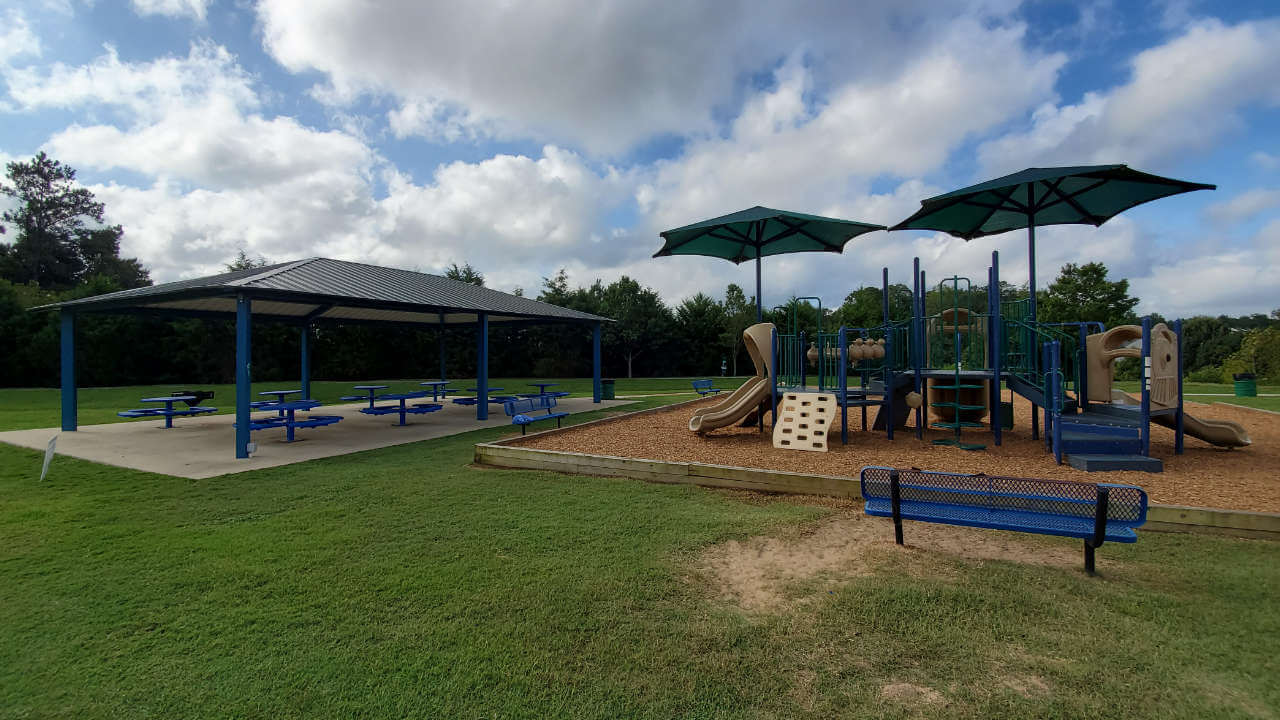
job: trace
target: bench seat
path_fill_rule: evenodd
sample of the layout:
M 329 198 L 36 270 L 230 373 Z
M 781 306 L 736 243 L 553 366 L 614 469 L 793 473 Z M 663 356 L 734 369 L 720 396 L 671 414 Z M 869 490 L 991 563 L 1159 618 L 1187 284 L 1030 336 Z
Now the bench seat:
M 213 407 L 194 406 L 189 408 L 168 410 L 164 408 L 142 408 L 123 411 L 117 413 L 118 416 L 128 418 L 163 417 L 176 417 L 189 416 L 217 412 L 217 408 Z
M 557 423 L 557 427 L 561 427 L 561 420 L 570 414 L 564 411 L 552 412 L 556 405 L 556 398 L 552 393 L 523 398 L 511 398 L 504 403 L 504 411 L 507 416 L 512 417 L 512 424 L 521 427 L 522 435 L 526 433 L 528 426 L 541 421 L 555 419 Z M 539 410 L 546 410 L 544 414 L 534 414 Z
M 1091 538 L 1094 533 L 1094 519 L 1075 516 L 1066 516 L 1015 510 L 985 508 L 939 503 L 916 502 L 903 500 L 900 505 L 902 519 L 984 528 L 998 529 L 1077 538 Z M 1138 535 L 1133 528 L 1108 524 L 1105 539 L 1110 542 L 1135 543 Z M 866 502 L 865 513 L 872 516 L 892 518 L 891 499 L 873 499 Z
M 397 415 L 403 412 L 407 414 L 424 414 L 441 409 L 442 406 L 435 404 L 416 404 L 407 406 L 402 409 L 399 405 L 391 406 L 377 406 L 370 408 L 366 407 L 358 411 L 364 414 L 379 416 L 384 415 Z

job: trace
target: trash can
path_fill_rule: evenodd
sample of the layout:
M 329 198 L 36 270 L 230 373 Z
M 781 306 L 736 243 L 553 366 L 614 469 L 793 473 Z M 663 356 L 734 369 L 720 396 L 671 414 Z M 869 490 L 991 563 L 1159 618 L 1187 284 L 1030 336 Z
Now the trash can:
M 615 399 L 615 379 L 601 379 L 602 400 L 611 400 Z
M 1236 397 L 1257 397 L 1256 375 L 1252 373 L 1237 373 L 1233 375 L 1234 383 L 1234 393 Z

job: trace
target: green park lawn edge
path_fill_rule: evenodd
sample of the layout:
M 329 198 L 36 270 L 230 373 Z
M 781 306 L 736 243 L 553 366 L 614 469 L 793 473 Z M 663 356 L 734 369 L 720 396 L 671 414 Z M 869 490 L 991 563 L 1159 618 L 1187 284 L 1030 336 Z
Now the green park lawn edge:
M 1273 646 L 1280 624 L 1274 600 L 1280 588 L 1279 545 L 1267 542 L 1147 532 L 1136 545 L 1107 545 L 1100 554 L 1101 578 L 1089 578 L 1074 567 L 977 560 L 923 550 L 885 554 L 862 574 L 831 571 L 785 586 L 787 604 L 768 612 L 745 612 L 726 600 L 698 561 L 707 545 L 767 533 L 786 540 L 811 531 L 831 510 L 785 502 L 749 503 L 706 489 L 552 473 L 472 468 L 473 445 L 508 435 L 503 428 L 194 482 L 58 457 L 46 482 L 36 481 L 40 454 L 0 444 L 0 717 L 988 717 L 1200 718 L 1265 716 L 1280 705 L 1280 672 Z M 1028 552 L 1075 541 L 1009 534 L 1007 542 Z M 626 410 L 685 399 L 646 398 Z

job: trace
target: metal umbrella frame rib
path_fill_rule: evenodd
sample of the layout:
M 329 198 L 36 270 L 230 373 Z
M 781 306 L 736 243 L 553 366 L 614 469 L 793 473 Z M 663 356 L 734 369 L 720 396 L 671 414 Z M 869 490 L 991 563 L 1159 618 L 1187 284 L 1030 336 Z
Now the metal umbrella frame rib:
M 924 229 L 941 231 L 968 240 L 1024 228 L 1028 230 L 1029 281 L 1029 308 L 1031 321 L 1036 318 L 1035 227 L 1062 224 L 1083 224 L 1099 226 L 1115 216 L 1141 204 L 1180 193 L 1216 189 L 1215 185 L 1177 180 L 1134 170 L 1123 164 L 1050 168 L 1032 168 L 924 200 L 919 211 L 888 230 Z M 969 216 L 963 216 L 964 207 L 981 211 Z M 1008 215 L 1021 217 L 1009 223 Z M 1081 181 L 1081 187 L 1072 187 L 1076 181 Z
M 665 244 L 653 257 L 680 255 L 698 255 L 721 258 L 737 264 L 752 260 L 756 262 L 756 292 L 757 320 L 762 319 L 761 262 L 764 256 L 803 252 L 824 252 L 841 253 L 847 242 L 864 233 L 887 228 L 881 225 L 780 210 L 757 206 L 742 211 L 661 232 Z M 774 253 L 769 251 L 774 247 L 783 248 Z

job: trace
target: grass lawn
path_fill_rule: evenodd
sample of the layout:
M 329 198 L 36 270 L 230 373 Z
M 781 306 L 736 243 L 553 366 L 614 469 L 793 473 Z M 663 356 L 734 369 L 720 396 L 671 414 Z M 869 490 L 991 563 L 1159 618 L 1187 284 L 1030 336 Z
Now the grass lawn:
M 167 385 L 93 388 L 81 388 L 78 392 L 78 420 L 81 425 L 128 421 L 115 415 L 118 411 L 143 406 L 139 398 L 170 394 L 175 390 L 187 388 L 214 390 L 215 397 L 205 403 L 219 408 L 219 413 L 234 413 L 235 385 L 202 384 L 184 385 Z M 60 394 L 57 389 L 41 388 L 0 389 L 0 430 L 57 427 L 60 423 Z M 342 396 L 363 393 L 352 388 L 354 384 L 389 385 L 392 393 L 420 389 L 419 379 L 391 380 L 312 381 L 312 394 L 317 401 L 336 404 Z M 693 393 L 689 378 L 616 379 L 615 390 L 617 395 L 678 393 Z M 567 391 L 576 396 L 591 396 L 593 383 L 590 378 L 547 379 L 561 385 L 550 389 Z M 527 384 L 544 378 L 495 378 L 490 380 L 490 387 L 502 387 L 509 393 L 537 392 Z M 300 387 L 298 380 L 253 383 L 254 399 L 267 399 L 256 396 L 260 390 L 293 389 Z M 715 379 L 718 387 L 736 388 L 746 377 Z M 474 379 L 451 380 L 450 387 L 463 389 L 474 386 Z
M 626 717 L 1055 717 L 1138 718 L 1275 717 L 1279 707 L 1280 547 L 1274 543 L 1146 532 L 1136 545 L 1107 545 L 1100 554 L 1104 577 L 1088 578 L 1077 568 L 967 559 L 943 553 L 894 553 L 861 576 L 818 575 L 789 589 L 801 601 L 775 612 L 749 614 L 719 598 L 696 563 L 709 544 L 763 533 L 795 538 L 833 510 L 789 503 L 752 503 L 704 489 L 536 472 L 471 468 L 472 444 L 504 434 L 492 428 L 443 439 L 199 481 L 129 471 L 58 457 L 45 484 L 36 482 L 40 454 L 0 444 L 0 717 L 428 717 L 457 718 Z M 0 404 L 0 424 L 13 428 L 51 410 L 35 400 L 23 416 Z M 1076 541 L 1008 534 L 1006 542 L 1029 550 Z M 926 688 L 926 693 L 885 699 L 885 686 Z M 119 397 L 140 397 L 146 389 L 126 388 Z
M 1234 396 L 1234 386 L 1229 384 L 1199 383 L 1184 383 L 1184 395 L 1191 401 L 1207 403 L 1220 402 L 1267 410 L 1280 412 L 1280 386 L 1267 386 L 1259 385 L 1257 389 L 1260 395 L 1273 395 L 1277 397 L 1263 397 L 1243 398 Z M 1130 393 L 1137 393 L 1139 389 L 1137 381 L 1118 381 L 1113 384 L 1118 388 Z

